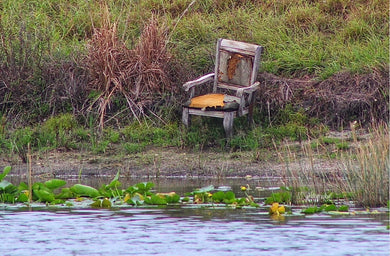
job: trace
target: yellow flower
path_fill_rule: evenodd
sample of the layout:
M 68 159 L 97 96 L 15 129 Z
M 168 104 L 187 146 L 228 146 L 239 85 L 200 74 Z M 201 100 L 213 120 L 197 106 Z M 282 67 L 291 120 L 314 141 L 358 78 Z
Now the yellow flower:
M 241 186 L 241 190 L 244 191 L 248 190 L 247 189 L 247 187 L 245 186 Z
M 276 214 L 278 210 L 279 206 L 279 203 L 273 203 L 271 207 L 270 208 L 269 212 L 271 213 L 269 214 Z
M 284 214 L 285 212 L 285 208 L 283 205 L 278 208 L 278 212 L 281 214 Z
M 271 207 L 270 208 L 269 213 L 272 215 L 276 215 L 280 216 L 278 215 L 283 214 L 285 213 L 285 207 L 283 205 L 279 206 L 279 203 L 273 203 Z

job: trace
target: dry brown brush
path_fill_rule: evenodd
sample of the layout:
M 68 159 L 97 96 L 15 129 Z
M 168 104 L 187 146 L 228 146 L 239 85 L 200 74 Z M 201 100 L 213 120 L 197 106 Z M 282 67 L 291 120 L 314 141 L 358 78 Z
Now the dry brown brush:
M 22 126 L 36 122 L 40 122 L 49 116 L 71 111 L 76 115 L 81 111 L 85 96 L 84 94 L 86 82 L 85 72 L 82 66 L 78 64 L 74 57 L 70 56 L 65 58 L 61 54 L 48 56 L 47 52 L 51 50 L 48 43 L 49 37 L 44 31 L 34 31 L 27 29 L 21 20 L 21 26 L 17 35 L 0 26 L 0 112 L 11 126 Z M 31 40 L 31 38 L 38 38 L 39 40 Z M 76 56 L 76 51 L 71 55 Z
M 103 128 L 106 114 L 110 107 L 115 96 L 122 95 L 126 100 L 129 109 L 133 117 L 137 119 L 144 117 L 151 113 L 150 106 L 165 93 L 171 91 L 173 87 L 169 62 L 171 57 L 166 47 L 167 35 L 163 28 L 159 27 L 157 20 L 153 18 L 145 26 L 138 42 L 134 49 L 128 49 L 126 45 L 120 41 L 117 35 L 117 30 L 116 23 L 110 23 L 107 18 L 102 28 L 96 28 L 89 44 L 89 49 L 86 61 L 86 65 L 90 75 L 89 89 L 97 91 L 100 93 L 91 104 L 91 108 L 97 106 L 99 115 L 99 126 Z
M 348 128 L 350 122 L 356 121 L 363 125 L 368 125 L 375 121 L 389 121 L 389 72 L 387 68 L 374 70 L 368 74 L 352 74 L 348 72 L 341 72 L 323 81 L 317 81 L 310 79 L 289 79 L 266 73 L 261 74 L 260 79 L 262 86 L 258 97 L 261 112 L 268 116 L 272 124 L 272 117 L 275 117 L 277 112 L 289 104 L 297 108 L 303 108 L 308 116 L 317 118 L 326 124 L 333 128 Z

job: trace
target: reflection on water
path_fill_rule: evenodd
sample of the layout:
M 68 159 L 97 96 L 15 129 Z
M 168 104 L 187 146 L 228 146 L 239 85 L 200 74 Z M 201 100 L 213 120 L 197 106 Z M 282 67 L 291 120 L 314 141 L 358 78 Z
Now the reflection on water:
M 294 215 L 273 220 L 267 213 L 267 209 L 222 209 L 194 208 L 190 206 L 160 208 L 156 207 L 146 208 L 122 208 L 113 210 L 77 209 L 60 208 L 52 209 L 46 207 L 29 209 L 12 209 L 0 205 L 0 255 L 168 255 L 272 255 L 389 255 L 389 232 L 386 227 L 389 223 L 387 214 L 346 216 L 313 215 L 309 216 Z M 176 191 L 180 195 L 206 185 L 232 187 L 235 192 L 239 191 L 239 186 L 249 182 L 251 186 L 268 186 L 261 181 L 231 180 L 185 180 L 176 179 L 154 181 L 158 192 Z M 102 183 L 109 183 L 110 179 L 98 181 L 100 184 L 83 181 L 83 184 L 99 187 Z M 121 180 L 125 187 L 145 180 Z
M 0 211 L 1 234 L 0 255 L 268 255 L 276 253 L 287 255 L 389 255 L 389 234 L 384 224 L 386 216 L 380 215 L 376 216 L 334 217 L 319 215 L 309 217 L 301 216 L 286 217 L 282 222 L 273 220 L 259 209 L 239 210 L 188 208 L 132 208 L 116 210 L 104 210 L 82 209 L 47 211 Z

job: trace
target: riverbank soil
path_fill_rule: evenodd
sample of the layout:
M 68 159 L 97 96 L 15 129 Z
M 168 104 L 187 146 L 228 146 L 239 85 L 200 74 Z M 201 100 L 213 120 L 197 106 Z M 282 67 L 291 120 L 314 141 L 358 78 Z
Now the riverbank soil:
M 200 151 L 191 151 L 178 148 L 170 148 L 152 147 L 141 153 L 133 154 L 117 154 L 114 148 L 104 154 L 94 154 L 90 152 L 53 150 L 32 155 L 31 168 L 34 176 L 50 177 L 85 176 L 91 177 L 96 176 L 114 176 L 119 170 L 122 177 L 144 177 L 148 178 L 169 177 L 191 178 L 202 177 L 225 178 L 258 178 L 277 179 L 283 176 L 286 166 L 281 157 L 284 151 L 263 149 L 256 151 L 230 152 Z M 11 175 L 26 176 L 29 166 L 16 155 L 3 155 L 0 159 L 1 166 L 12 165 Z M 330 172 L 337 171 L 340 167 L 340 162 L 336 159 L 330 159 L 324 156 L 329 149 L 324 149 L 323 155 L 316 155 L 311 169 Z M 352 135 L 348 132 L 331 132 L 328 136 L 349 140 Z M 298 157 L 302 152 L 302 143 L 294 142 L 288 145 L 289 149 L 295 152 Z M 289 163 L 289 168 L 301 168 L 301 165 L 306 163 L 304 154 L 298 161 Z M 370 134 L 363 134 L 359 136 L 360 141 L 365 139 Z

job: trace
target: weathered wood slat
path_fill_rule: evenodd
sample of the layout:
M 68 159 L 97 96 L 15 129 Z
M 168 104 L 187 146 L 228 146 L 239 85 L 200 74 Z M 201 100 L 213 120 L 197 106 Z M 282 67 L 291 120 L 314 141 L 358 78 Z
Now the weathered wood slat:
M 233 52 L 241 53 L 246 55 L 255 56 L 257 48 L 259 47 L 258 45 L 242 42 L 235 41 L 226 39 L 223 39 L 221 43 L 221 49 L 222 49 Z
M 227 111 L 209 111 L 198 109 L 193 109 L 189 108 L 188 111 L 189 114 L 192 115 L 206 116 L 209 117 L 224 118 L 226 112 L 227 113 L 229 112 Z M 235 117 L 237 116 L 237 112 L 235 111 L 231 111 L 231 113 L 235 113 L 232 115 Z
M 233 84 L 221 83 L 219 83 L 218 88 L 220 88 L 232 90 L 236 91 L 239 90 L 243 89 L 245 91 L 249 93 L 255 91 L 253 90 L 257 90 L 260 83 L 259 82 L 255 82 L 255 83 L 249 86 L 241 86 Z
M 214 78 L 214 73 L 210 73 L 210 74 L 205 75 L 195 80 L 184 83 L 183 86 L 186 92 L 187 91 L 191 88 L 191 87 L 199 85 L 213 80 Z

